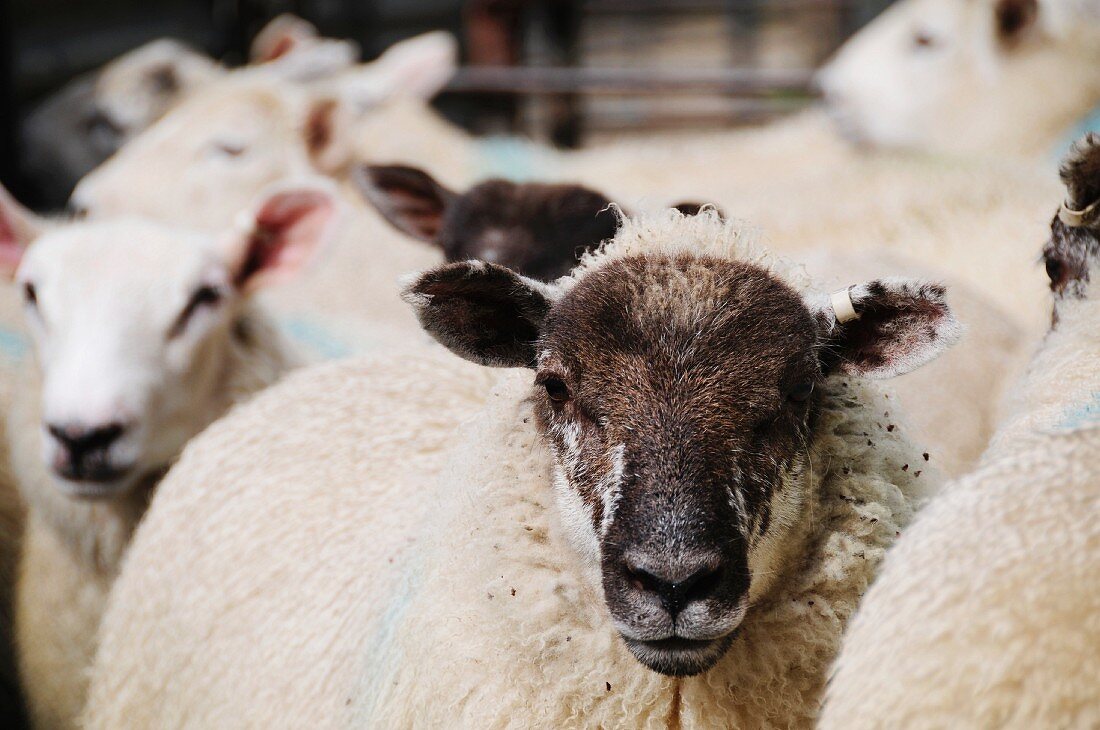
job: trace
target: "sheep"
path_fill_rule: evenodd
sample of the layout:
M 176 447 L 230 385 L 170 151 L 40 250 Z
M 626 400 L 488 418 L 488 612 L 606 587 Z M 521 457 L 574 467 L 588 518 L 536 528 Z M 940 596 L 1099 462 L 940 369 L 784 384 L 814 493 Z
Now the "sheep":
M 937 478 L 920 453 L 882 416 L 892 405 L 862 378 L 900 374 L 934 357 L 957 336 L 957 326 L 938 286 L 893 278 L 848 288 L 855 320 L 842 293 L 830 299 L 804 291 L 799 277 L 762 253 L 736 223 L 672 212 L 626 221 L 611 245 L 586 257 L 572 276 L 547 285 L 483 262 L 449 263 L 415 278 L 405 291 L 428 330 L 451 349 L 479 363 L 515 368 L 503 371 L 439 362 L 440 355 L 362 359 L 303 371 L 226 417 L 190 444 L 159 490 L 110 599 L 84 720 L 89 728 L 179 726 L 524 725 L 809 725 L 841 630 L 882 555 Z M 470 383 L 497 386 L 484 410 Z M 180 524 L 203 525 L 183 550 Z M 674 523 L 651 511 L 667 503 Z M 582 386 L 573 369 L 590 360 Z M 665 488 L 690 477 L 692 490 Z M 234 500 L 215 498 L 231 482 Z
M 575 185 L 551 185 L 494 180 L 483 182 L 460 194 L 447 188 L 421 169 L 404 166 L 363 165 L 351 175 L 367 199 L 398 229 L 441 247 L 448 262 L 471 258 L 499 264 L 531 278 L 550 281 L 566 274 L 577 263 L 577 257 L 613 236 L 618 222 L 607 195 Z M 912 437 L 935 455 L 940 470 L 951 477 L 971 469 L 992 434 L 1003 386 L 1020 366 L 1025 352 L 1023 331 L 1005 313 L 966 286 L 951 285 L 953 308 L 968 328 L 968 336 L 941 359 L 896 382 L 890 395 L 899 399 L 902 411 L 909 415 Z M 855 255 L 818 249 L 805 259 L 815 279 L 837 288 L 856 277 L 870 278 L 922 268 L 902 257 L 874 251 Z M 699 211 L 699 204 L 681 203 L 676 207 L 682 211 Z M 925 269 L 922 274 L 930 278 L 936 273 Z
M 549 281 L 566 275 L 583 255 L 614 235 L 619 220 L 610 198 L 599 192 L 574 184 L 519 183 L 499 178 L 481 181 L 463 193 L 454 192 L 422 169 L 405 165 L 359 165 L 352 174 L 353 181 L 366 200 L 397 230 L 441 248 L 447 261 L 477 259 L 502 265 L 531 278 Z M 685 201 L 671 206 L 688 215 L 698 214 L 704 204 Z
M 128 52 L 96 71 L 79 77 L 48 98 L 29 113 L 21 128 L 23 167 L 46 207 L 61 207 L 80 178 L 161 116 L 184 95 L 218 78 L 224 71 L 216 62 L 182 43 L 168 39 L 159 39 Z
M 898 542 L 852 623 L 833 672 L 821 721 L 822 728 L 935 727 L 1091 727 L 1100 723 L 1100 690 L 1095 681 L 1098 671 L 1100 588 L 1095 567 L 1100 555 L 1100 534 L 1096 527 L 1098 473 L 1095 455 L 1100 446 L 1095 395 L 1100 385 L 1097 368 L 1097 301 L 1091 279 L 1097 270 L 1100 230 L 1094 202 L 1100 198 L 1100 136 L 1092 135 L 1074 149 L 1062 170 L 1069 192 L 1044 253 L 1054 300 L 1053 324 L 1018 388 L 1015 415 L 1008 420 L 975 472 L 953 484 L 934 500 Z
M 1100 60 L 1100 10 L 1092 0 L 907 0 L 898 3 L 846 43 L 820 73 L 820 85 L 841 133 L 861 145 L 914 148 L 952 153 L 1011 154 L 1039 157 L 1051 154 L 1071 130 L 1100 104 L 1100 76 L 1094 71 Z
M 12 469 L 28 511 L 16 590 L 16 639 L 19 668 L 34 727 L 72 727 L 81 708 L 100 614 L 131 535 L 159 480 L 187 440 L 233 405 L 277 380 L 298 359 L 251 297 L 262 287 L 293 277 L 327 237 L 338 201 L 326 184 L 314 183 L 272 190 L 221 236 L 134 218 L 50 225 L 37 232 L 16 271 L 37 362 L 29 363 L 13 396 L 8 425 Z

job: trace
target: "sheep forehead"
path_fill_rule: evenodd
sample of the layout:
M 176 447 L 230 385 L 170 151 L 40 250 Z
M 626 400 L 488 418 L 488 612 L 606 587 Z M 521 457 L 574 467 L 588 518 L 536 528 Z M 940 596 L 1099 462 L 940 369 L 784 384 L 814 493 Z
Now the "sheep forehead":
M 596 381 L 629 382 L 632 389 L 664 379 L 653 376 L 662 374 L 684 386 L 686 377 L 699 387 L 698 396 L 708 398 L 712 392 L 735 388 L 749 392 L 774 389 L 780 373 L 793 361 L 808 360 L 817 338 L 811 314 L 800 295 L 764 269 L 744 262 L 686 255 L 667 256 L 650 254 L 614 260 L 583 277 L 552 310 L 541 341 L 546 351 L 554 353 L 579 374 Z
M 144 319 L 157 318 L 161 310 L 171 311 L 199 280 L 219 272 L 217 244 L 212 236 L 138 220 L 116 220 L 111 222 L 74 224 L 43 236 L 30 249 L 20 272 L 20 279 L 34 281 L 40 290 L 40 305 L 54 310 L 59 316 L 64 309 L 76 312 L 105 307 L 113 311 L 131 308 Z

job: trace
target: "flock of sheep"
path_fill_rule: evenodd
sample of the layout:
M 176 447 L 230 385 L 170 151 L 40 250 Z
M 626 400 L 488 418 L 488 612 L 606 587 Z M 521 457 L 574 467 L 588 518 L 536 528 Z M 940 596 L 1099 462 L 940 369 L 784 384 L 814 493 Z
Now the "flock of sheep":
M 454 40 L 439 32 L 400 42 L 371 64 L 297 18 L 277 18 L 254 42 L 252 63 L 233 71 L 171 41 L 140 48 L 76 84 L 32 117 L 25 145 L 45 176 L 80 175 L 66 218 L 38 217 L 0 190 L 0 262 L 11 283 L 0 289 L 0 398 L 8 415 L 0 471 L 0 680 L 35 728 L 288 727 L 1093 727 L 1100 723 L 1100 472 L 1089 448 L 1100 448 L 1100 309 L 1090 279 L 1100 256 L 1100 137 L 1074 128 L 1100 105 L 1100 5 L 1094 0 L 903 0 L 847 44 L 821 75 L 826 105 L 763 129 L 625 140 L 570 153 L 515 142 L 507 154 L 444 123 L 425 104 L 455 70 Z M 71 108 L 93 108 L 97 124 L 71 126 Z

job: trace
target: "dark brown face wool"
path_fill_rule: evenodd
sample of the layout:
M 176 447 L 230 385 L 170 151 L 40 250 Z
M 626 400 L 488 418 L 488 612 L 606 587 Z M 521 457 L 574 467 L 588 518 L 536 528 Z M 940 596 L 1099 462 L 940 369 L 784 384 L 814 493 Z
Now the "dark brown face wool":
M 599 537 L 605 597 L 613 616 L 640 616 L 627 640 L 638 655 L 660 671 L 688 675 L 702 669 L 728 640 L 708 641 L 722 617 L 735 614 L 749 587 L 748 543 L 769 528 L 772 496 L 788 474 L 803 467 L 814 399 L 808 396 L 822 375 L 816 358 L 817 336 L 814 319 L 799 295 L 761 269 L 742 263 L 711 259 L 645 257 L 614 262 L 585 278 L 549 313 L 539 340 L 539 382 L 561 381 L 568 390 L 569 400 L 541 399 L 538 420 L 569 480 L 590 512 L 593 531 Z M 682 652 L 660 645 L 671 637 L 686 642 Z
M 449 262 L 476 259 L 500 264 L 529 277 L 547 281 L 566 275 L 583 254 L 615 235 L 618 219 L 609 199 L 601 194 L 577 185 L 518 184 L 503 180 L 488 180 L 461 194 L 450 191 L 422 170 L 404 166 L 362 166 L 354 176 L 360 190 L 388 221 L 407 234 L 440 246 Z

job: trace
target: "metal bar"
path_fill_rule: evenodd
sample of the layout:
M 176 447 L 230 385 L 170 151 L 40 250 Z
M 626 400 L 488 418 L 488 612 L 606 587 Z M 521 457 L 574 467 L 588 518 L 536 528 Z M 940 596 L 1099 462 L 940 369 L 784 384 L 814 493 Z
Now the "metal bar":
M 447 86 L 448 91 L 470 93 L 532 94 L 558 94 L 569 93 L 615 95 L 634 95 L 701 92 L 742 96 L 760 96 L 788 93 L 812 95 L 813 69 L 779 70 L 740 68 L 675 69 L 531 67 L 462 67 Z
M 764 3 L 760 0 L 588 0 L 583 7 L 585 14 L 670 14 L 728 12 L 739 13 L 758 10 L 765 10 L 769 12 L 813 12 L 844 8 L 857 7 L 862 4 L 859 0 L 768 0 Z

